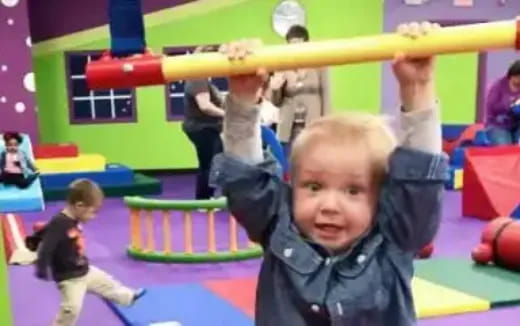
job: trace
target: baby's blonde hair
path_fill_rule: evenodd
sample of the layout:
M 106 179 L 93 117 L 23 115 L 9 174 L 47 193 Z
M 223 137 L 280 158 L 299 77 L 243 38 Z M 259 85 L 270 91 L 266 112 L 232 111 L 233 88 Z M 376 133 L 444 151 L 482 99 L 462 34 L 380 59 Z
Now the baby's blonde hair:
M 388 119 L 380 115 L 357 112 L 347 112 L 349 113 L 333 114 L 316 120 L 307 126 L 296 138 L 292 146 L 290 162 L 291 162 L 291 173 L 294 177 L 298 168 L 298 164 L 305 155 L 306 150 L 310 145 L 318 143 L 324 143 L 341 146 L 347 148 L 351 146 L 360 145 L 371 153 L 370 154 L 375 181 L 379 182 L 386 173 L 388 168 L 388 163 L 390 155 L 397 146 L 397 138 L 390 126 Z

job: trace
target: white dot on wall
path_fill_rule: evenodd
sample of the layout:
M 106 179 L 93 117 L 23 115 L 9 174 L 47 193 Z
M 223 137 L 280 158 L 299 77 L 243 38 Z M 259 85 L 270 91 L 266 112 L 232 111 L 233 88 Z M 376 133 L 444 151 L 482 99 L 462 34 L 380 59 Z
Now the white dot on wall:
M 10 18 L 7 20 L 7 24 L 9 25 L 13 25 L 14 24 L 14 20 Z
M 1 96 L 3 97 L 0 97 L 0 102 L 2 103 L 6 103 L 7 102 L 7 98 L 5 96 Z
M 6 65 L 1 65 L 0 69 L 2 72 L 6 72 L 8 70 L 8 66 Z
M 35 91 L 35 88 L 34 73 L 32 72 L 25 74 L 23 81 L 24 86 L 28 91 L 33 92 Z
M 32 41 L 30 36 L 27 37 L 25 42 L 28 47 L 31 47 L 32 45 Z
M 8 7 L 12 7 L 16 6 L 19 2 L 19 0 L 1 0 L 1 2 L 4 6 Z
M 15 111 L 18 113 L 22 113 L 24 112 L 26 108 L 25 104 L 21 102 L 17 102 L 15 105 Z

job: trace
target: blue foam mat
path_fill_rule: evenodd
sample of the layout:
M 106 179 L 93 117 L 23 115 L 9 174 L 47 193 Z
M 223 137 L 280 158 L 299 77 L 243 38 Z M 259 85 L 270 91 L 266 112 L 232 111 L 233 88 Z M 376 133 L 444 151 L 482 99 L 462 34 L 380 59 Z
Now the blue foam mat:
M 184 326 L 253 326 L 254 322 L 244 313 L 237 308 L 233 307 L 230 303 L 214 294 L 200 284 L 192 283 L 194 284 L 185 284 L 161 286 L 152 287 L 148 288 L 148 292 L 133 305 L 129 307 L 124 307 L 107 301 L 107 303 L 115 312 L 127 326 L 151 326 L 155 323 L 177 322 Z
M 34 181 L 30 187 L 26 189 L 22 189 L 12 186 L 5 186 L 0 184 L 0 213 L 13 213 L 17 212 L 40 211 L 44 209 L 44 204 L 43 195 L 40 178 L 39 178 Z M 34 162 L 34 156 L 30 139 L 27 134 L 22 134 L 23 140 L 21 148 Z M 5 151 L 5 146 L 2 133 L 0 136 L 0 152 Z
M 133 184 L 134 180 L 134 174 L 132 170 L 125 166 L 117 164 L 108 164 L 105 171 L 82 172 L 66 173 L 45 174 L 41 176 L 42 181 L 42 185 L 45 189 L 50 188 L 66 188 L 73 181 L 80 178 L 87 178 L 92 180 L 102 186 L 124 185 Z

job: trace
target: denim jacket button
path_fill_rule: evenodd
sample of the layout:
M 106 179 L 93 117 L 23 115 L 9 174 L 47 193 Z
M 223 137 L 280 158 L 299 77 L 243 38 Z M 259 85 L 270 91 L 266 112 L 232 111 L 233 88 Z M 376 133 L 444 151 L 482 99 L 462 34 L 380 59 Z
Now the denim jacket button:
M 366 256 L 363 254 L 359 254 L 361 255 L 357 256 L 357 263 L 360 264 L 364 263 L 366 259 Z
M 329 257 L 325 259 L 325 265 L 327 265 L 328 266 L 331 262 L 331 258 Z
M 320 307 L 316 304 L 312 304 L 314 305 L 311 305 L 311 310 L 316 313 L 318 313 L 320 311 Z
M 283 253 L 286 258 L 288 258 L 292 256 L 293 250 L 292 248 L 286 248 Z

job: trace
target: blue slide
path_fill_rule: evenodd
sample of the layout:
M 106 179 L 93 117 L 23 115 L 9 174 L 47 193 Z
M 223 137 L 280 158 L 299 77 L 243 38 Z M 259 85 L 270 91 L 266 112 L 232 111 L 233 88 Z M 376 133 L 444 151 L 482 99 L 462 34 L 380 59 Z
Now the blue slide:
M 38 177 L 28 189 L 20 189 L 14 186 L 6 186 L 0 183 L 0 213 L 11 213 L 33 211 L 40 211 L 44 210 L 44 205 L 43 194 L 40 180 Z M 34 156 L 30 139 L 27 134 L 22 134 L 23 140 L 20 148 L 28 155 L 30 159 L 34 161 Z M 2 135 L 0 133 L 0 152 L 5 151 L 5 146 Z

